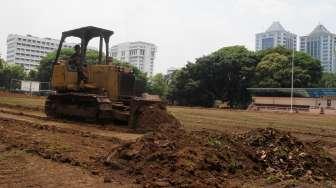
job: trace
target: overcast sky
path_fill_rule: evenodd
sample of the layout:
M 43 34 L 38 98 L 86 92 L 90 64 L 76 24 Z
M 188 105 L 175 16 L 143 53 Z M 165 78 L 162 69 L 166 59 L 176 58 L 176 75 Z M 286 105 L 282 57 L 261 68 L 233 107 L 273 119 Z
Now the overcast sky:
M 273 21 L 280 21 L 284 28 L 299 35 L 304 35 L 312 31 L 319 22 L 326 26 L 328 30 L 336 33 L 336 0 L 0 0 L 0 53 L 5 56 L 6 37 L 9 33 L 22 34 L 30 34 L 41 37 L 59 38 L 62 31 L 73 29 L 78 27 L 91 25 L 101 27 L 115 31 L 115 35 L 111 39 L 111 44 L 129 41 L 144 41 L 154 43 L 159 47 L 154 67 L 154 73 L 165 72 L 168 67 L 183 67 L 187 61 L 193 61 L 200 56 L 208 54 L 224 46 L 237 45 L 245 45 L 249 50 L 254 50 L 255 33 L 262 32 L 268 28 Z

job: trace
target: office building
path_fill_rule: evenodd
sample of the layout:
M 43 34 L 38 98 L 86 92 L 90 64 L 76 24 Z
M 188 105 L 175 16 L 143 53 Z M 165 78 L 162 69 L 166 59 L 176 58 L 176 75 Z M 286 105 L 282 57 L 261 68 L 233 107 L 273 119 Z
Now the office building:
M 304 36 L 300 37 L 300 51 L 305 52 L 309 54 L 313 57 L 321 61 L 321 64 L 325 72 L 336 72 L 336 55 L 335 51 L 336 41 L 336 35 L 327 30 L 323 25 L 319 24 L 311 33 L 306 36 Z
M 165 79 L 168 83 L 171 82 L 172 79 L 175 71 L 179 70 L 178 69 L 174 67 L 169 67 L 167 70 L 165 77 Z
M 256 51 L 265 50 L 270 48 L 274 48 L 278 46 L 282 46 L 288 49 L 296 49 L 297 43 L 297 35 L 285 30 L 283 26 L 278 22 L 273 22 L 272 24 L 265 32 L 256 34 Z
M 40 38 L 35 36 L 29 35 L 24 36 L 15 34 L 10 34 L 7 38 L 7 55 L 6 59 L 9 64 L 16 64 L 20 65 L 24 67 L 25 71 L 35 70 L 39 64 L 40 60 L 48 53 L 57 50 L 60 41 L 56 39 L 46 38 Z M 63 47 L 71 48 L 76 44 L 72 43 L 63 43 Z
M 148 77 L 153 76 L 153 74 L 154 60 L 156 55 L 157 49 L 156 45 L 150 43 L 138 41 L 139 42 L 128 42 L 119 44 L 111 47 L 110 54 L 111 52 L 110 56 L 119 60 L 125 62 L 129 63 L 140 69 L 143 72 L 147 74 Z
M 170 67 L 167 69 L 167 73 L 165 74 L 170 75 L 174 73 L 174 72 L 178 70 L 178 69 L 174 67 Z

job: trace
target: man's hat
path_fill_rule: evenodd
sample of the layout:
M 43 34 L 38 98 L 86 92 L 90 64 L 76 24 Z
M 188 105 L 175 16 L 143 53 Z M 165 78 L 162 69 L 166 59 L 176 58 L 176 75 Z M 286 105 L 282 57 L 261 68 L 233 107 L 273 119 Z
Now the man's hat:
M 81 48 L 81 46 L 77 44 L 77 45 L 74 46 L 75 51 L 76 50 Z

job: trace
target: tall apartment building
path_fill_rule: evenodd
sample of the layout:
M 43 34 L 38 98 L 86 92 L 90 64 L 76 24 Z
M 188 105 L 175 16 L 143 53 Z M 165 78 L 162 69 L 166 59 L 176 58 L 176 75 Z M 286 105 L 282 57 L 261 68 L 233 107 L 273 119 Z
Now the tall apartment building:
M 300 50 L 309 54 L 313 57 L 321 61 L 322 66 L 324 71 L 327 72 L 336 72 L 336 35 L 328 31 L 323 25 L 319 24 L 311 33 L 306 36 L 304 36 L 300 37 Z
M 296 49 L 297 43 L 297 35 L 285 30 L 283 26 L 278 22 L 273 22 L 272 24 L 265 32 L 256 34 L 256 51 L 258 51 L 276 47 L 278 46 L 282 46 L 289 49 Z
M 169 67 L 167 70 L 167 71 L 166 75 L 170 75 L 174 73 L 174 72 L 178 70 L 178 68 L 174 67 Z
M 26 35 L 26 36 L 14 34 L 10 34 L 7 38 L 7 55 L 6 59 L 8 63 L 22 65 L 27 72 L 36 69 L 39 64 L 40 60 L 48 53 L 57 50 L 60 41 L 56 39 L 46 38 L 41 38 L 30 35 Z M 76 44 L 72 43 L 63 43 L 63 47 L 71 48 Z
M 142 72 L 147 73 L 148 76 L 152 76 L 153 74 L 154 60 L 156 55 L 157 49 L 156 45 L 150 43 L 138 41 L 139 42 L 128 42 L 119 44 L 111 47 L 110 54 L 111 52 L 110 56 L 117 59 L 131 64 L 139 68 Z

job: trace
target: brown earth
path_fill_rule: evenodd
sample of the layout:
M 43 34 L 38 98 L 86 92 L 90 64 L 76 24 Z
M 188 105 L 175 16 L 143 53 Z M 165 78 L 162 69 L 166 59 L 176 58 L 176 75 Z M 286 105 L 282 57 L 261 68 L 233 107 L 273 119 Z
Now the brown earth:
M 73 167 L 69 165 L 65 164 L 57 163 L 51 161 L 26 152 L 26 151 L 11 147 L 4 144 L 0 144 L 0 187 L 103 187 L 104 185 L 102 180 L 98 177 L 79 167 Z
M 187 132 L 178 121 L 168 120 L 171 116 L 165 115 L 161 118 L 152 114 L 160 114 L 160 109 L 154 108 L 143 109 L 143 114 L 146 120 L 145 123 L 154 127 L 159 127 L 154 132 L 146 134 L 144 137 L 132 142 L 127 143 L 112 149 L 112 151 L 107 157 L 105 162 L 111 169 L 128 174 L 136 179 L 136 183 L 141 184 L 146 187 L 168 186 L 179 187 L 220 187 L 231 186 L 230 183 L 234 180 L 254 181 L 256 179 L 269 178 L 272 183 L 298 179 L 304 182 L 316 183 L 336 180 L 336 160 L 329 154 L 320 147 L 311 143 L 307 143 L 299 141 L 288 133 L 269 128 L 252 130 L 244 134 L 234 135 L 205 130 Z
M 21 97 L 28 98 L 26 97 L 33 98 L 45 98 L 42 96 L 33 96 L 35 95 L 31 96 L 30 94 L 20 93 L 11 92 L 5 91 L 0 90 L 0 97 Z
M 7 156 L 8 151 L 21 152 L 24 157 L 27 157 L 27 161 L 22 165 L 27 165 L 26 163 L 31 163 L 38 158 L 43 159 L 42 164 L 46 161 L 55 166 L 59 166 L 58 169 L 65 165 L 73 170 L 80 169 L 80 172 L 86 172 L 78 176 L 79 179 L 83 179 L 84 182 L 91 181 L 90 178 L 92 176 L 93 181 L 103 185 L 104 181 L 107 181 L 107 184 L 124 185 L 129 185 L 131 178 L 112 171 L 103 164 L 103 160 L 109 151 L 124 141 L 119 138 L 106 135 L 102 136 L 97 135 L 70 128 L 58 127 L 54 125 L 44 125 L 7 118 L 0 118 L 0 145 L 6 145 L 5 149 L 0 151 L 0 156 Z M 2 177 L 4 184 L 7 182 L 10 188 L 17 184 L 12 180 L 12 176 L 4 174 Z M 30 180 L 32 184 L 36 183 L 35 187 L 45 187 L 42 180 L 38 178 L 40 176 L 33 176 Z M 60 184 L 67 185 L 68 178 L 60 174 L 58 179 Z M 21 169 L 12 169 L 12 174 L 26 176 Z M 10 166 L 12 162 L 10 155 L 3 162 Z M 53 173 L 53 169 L 49 169 L 47 165 L 43 168 L 49 173 Z M 18 185 L 29 185 L 30 182 L 26 184 L 23 182 L 18 182 Z M 90 177 L 85 176 L 89 173 Z M 27 156 L 35 156 L 33 158 Z M 22 177 L 23 179 L 30 177 Z
M 160 104 L 155 104 L 153 105 L 140 107 L 136 112 L 135 114 L 137 123 L 135 128 L 136 130 L 148 132 L 149 131 L 156 131 L 160 130 L 163 125 L 164 124 L 169 125 L 169 128 L 173 129 L 177 129 L 181 127 L 182 126 L 180 122 L 172 115 L 169 113 L 167 113 L 167 110 L 165 106 Z
M 298 114 L 294 115 L 263 113 L 248 113 L 235 111 L 208 110 L 210 109 L 168 108 L 182 123 L 160 108 L 142 109 L 138 118 L 141 128 L 147 128 L 153 131 L 140 138 L 135 133 L 138 132 L 110 124 L 103 125 L 80 122 L 57 120 L 47 118 L 34 107 L 35 103 L 39 105 L 43 104 L 43 98 L 28 98 L 35 101 L 34 105 L 21 103 L 24 98 L 15 96 L 9 105 L 13 108 L 0 112 L 0 187 L 99 187 L 170 186 L 223 187 L 332 187 L 336 185 L 335 176 L 335 158 L 319 146 L 328 147 L 328 151 L 335 154 L 336 139 L 334 134 L 333 117 L 325 116 L 316 116 L 312 117 Z M 267 127 L 276 127 L 277 129 L 267 129 Z M 23 106 L 19 109 L 14 105 Z M 258 126 L 262 129 L 252 129 Z

